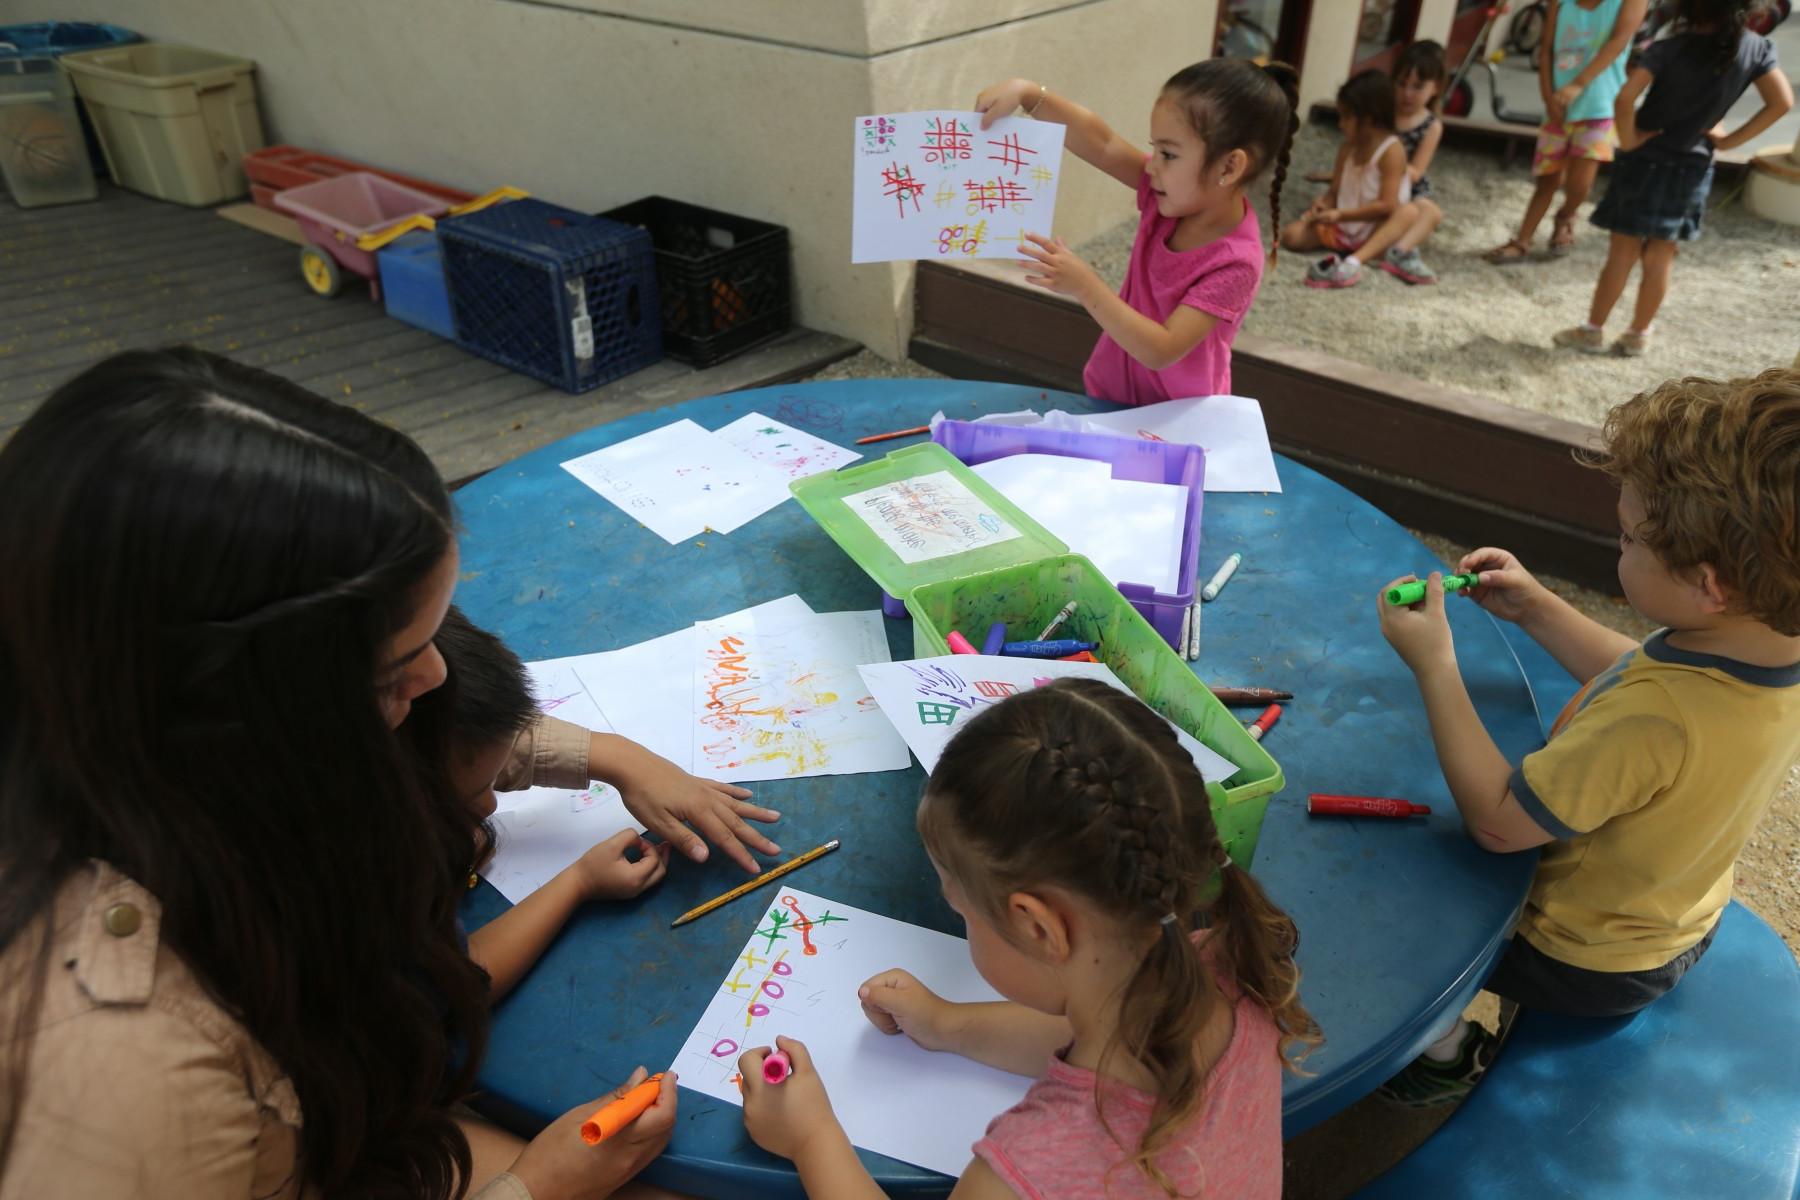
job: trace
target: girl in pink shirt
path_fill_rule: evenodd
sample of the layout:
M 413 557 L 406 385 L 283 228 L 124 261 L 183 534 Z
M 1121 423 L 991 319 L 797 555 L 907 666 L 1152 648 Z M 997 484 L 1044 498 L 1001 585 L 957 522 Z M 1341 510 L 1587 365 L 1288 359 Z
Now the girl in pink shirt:
M 1281 1193 L 1281 1073 L 1295 1044 L 1319 1042 L 1317 1026 L 1299 1003 L 1294 925 L 1245 871 L 1231 864 L 1214 825 L 1205 784 L 1168 723 L 1131 696 L 1093 680 L 1064 679 L 1002 701 L 968 721 L 941 756 L 920 804 L 917 822 L 948 902 L 965 920 L 972 961 L 1006 1002 L 952 1004 L 900 969 L 886 971 L 861 985 L 862 1009 L 878 1029 L 1038 1080 L 1020 1103 L 992 1121 L 952 1194 L 962 1200 L 1161 1200 L 1175 1196 L 1238 1200 L 1278 1200 Z M 809 1197 L 854 1200 L 882 1195 L 850 1146 L 802 1043 L 782 1038 L 794 1072 L 779 1088 L 762 1083 L 763 1047 L 741 1057 L 746 1128 L 758 1145 L 794 1161 Z
M 1297 75 L 1283 63 L 1260 67 L 1242 60 L 1211 59 L 1182 70 L 1166 82 L 1150 114 L 1151 152 L 1147 155 L 1094 113 L 1032 81 L 1016 78 L 987 88 L 976 100 L 983 127 L 1021 107 L 1031 117 L 1065 124 L 1068 150 L 1136 191 L 1140 219 L 1123 287 L 1117 296 L 1062 240 L 1028 234 L 1021 246 L 1030 283 L 1079 299 L 1103 330 L 1084 372 L 1084 386 L 1093 397 L 1130 405 L 1231 392 L 1230 349 L 1260 283 L 1265 261 L 1261 230 L 1245 191 L 1272 163 L 1275 168 L 1271 192 L 1272 221 L 1279 229 L 1279 199 L 1297 121 Z

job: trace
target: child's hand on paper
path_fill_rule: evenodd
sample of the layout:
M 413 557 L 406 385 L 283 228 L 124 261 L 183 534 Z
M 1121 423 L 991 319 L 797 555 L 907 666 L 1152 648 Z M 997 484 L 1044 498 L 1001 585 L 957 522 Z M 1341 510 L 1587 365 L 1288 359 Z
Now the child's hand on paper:
M 778 855 L 780 847 L 745 823 L 746 819 L 766 823 L 779 820 L 779 812 L 747 803 L 752 793 L 742 787 L 694 776 L 672 762 L 635 743 L 625 742 L 624 749 L 608 750 L 608 759 L 594 775 L 618 787 L 625 807 L 653 834 L 694 862 L 707 860 L 709 842 L 751 875 L 762 870 L 750 852 Z
M 1415 675 L 1447 667 L 1455 669 L 1454 646 L 1445 611 L 1445 595 L 1442 585 L 1442 573 L 1434 571 L 1428 576 L 1425 599 L 1420 603 L 1409 606 L 1390 604 L 1385 597 L 1388 589 L 1417 579 L 1411 574 L 1400 577 L 1383 586 L 1376 596 L 1381 633 Z
M 926 1050 L 939 1051 L 947 1048 L 943 1026 L 952 1006 L 924 985 L 907 971 L 893 968 L 869 979 L 859 987 L 858 996 L 864 1014 L 877 1029 L 886 1035 L 904 1034 Z
M 986 130 L 997 120 L 1032 102 L 1042 94 L 1037 83 L 1021 78 L 1015 78 L 1000 82 L 983 89 L 974 102 L 974 110 L 982 115 L 980 128 Z
M 1089 265 L 1070 249 L 1061 238 L 1047 238 L 1027 232 L 1019 247 L 1027 270 L 1026 281 L 1054 292 L 1071 296 L 1086 304 L 1098 295 L 1110 294 L 1110 290 Z
M 744 1104 L 744 1126 L 754 1142 L 768 1152 L 793 1160 L 801 1158 L 815 1139 L 844 1137 L 822 1082 L 803 1043 L 790 1038 L 778 1037 L 775 1046 L 789 1055 L 791 1072 L 783 1082 L 772 1086 L 763 1079 L 763 1062 L 772 1048 L 759 1046 L 743 1053 L 738 1060 Z
M 632 829 L 625 829 L 590 848 L 569 868 L 579 873 L 582 898 L 620 900 L 635 897 L 661 881 L 666 873 L 671 848 L 668 843 L 652 844 Z M 637 853 L 635 861 L 626 856 L 633 851 Z
M 616 1135 L 590 1147 L 579 1134 L 580 1127 L 600 1105 L 620 1097 L 648 1077 L 641 1065 L 620 1088 L 569 1111 L 538 1134 L 513 1163 L 509 1170 L 525 1184 L 534 1200 L 599 1200 L 614 1194 L 663 1151 L 672 1132 L 677 1106 L 676 1073 L 665 1073 L 656 1103 Z
M 1497 547 L 1481 547 L 1464 556 L 1457 565 L 1459 573 L 1480 572 L 1480 583 L 1464 592 L 1494 617 L 1516 623 L 1521 622 L 1530 617 L 1548 590 L 1527 571 L 1512 553 Z

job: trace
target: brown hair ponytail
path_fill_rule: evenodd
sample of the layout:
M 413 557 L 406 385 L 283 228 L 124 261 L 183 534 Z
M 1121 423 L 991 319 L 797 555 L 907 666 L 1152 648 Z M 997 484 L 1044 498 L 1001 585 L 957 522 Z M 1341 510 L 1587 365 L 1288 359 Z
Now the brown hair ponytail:
M 1263 66 L 1237 59 L 1208 59 L 1179 71 L 1164 84 L 1163 96 L 1182 105 L 1196 134 L 1205 146 L 1207 167 L 1235 149 L 1242 149 L 1250 160 L 1242 181 L 1247 187 L 1268 167 L 1275 166 L 1271 197 L 1271 218 L 1274 245 L 1279 246 L 1279 199 L 1290 159 L 1293 140 L 1298 128 L 1298 76 L 1293 67 L 1277 62 Z

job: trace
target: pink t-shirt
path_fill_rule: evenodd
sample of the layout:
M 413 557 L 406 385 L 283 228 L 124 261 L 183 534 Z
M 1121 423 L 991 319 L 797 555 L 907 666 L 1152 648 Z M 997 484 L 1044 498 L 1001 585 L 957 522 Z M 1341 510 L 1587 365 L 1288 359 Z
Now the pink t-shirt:
M 1058 1054 L 1018 1105 L 997 1117 L 972 1149 L 1024 1200 L 1167 1200 L 1167 1193 L 1132 1165 L 1120 1145 L 1135 1147 L 1147 1126 L 1155 1097 L 1136 1089 L 1109 1085 L 1106 1113 L 1118 1143 L 1103 1128 L 1095 1108 L 1095 1073 L 1068 1065 Z M 1156 1162 L 1183 1194 L 1213 1200 L 1279 1200 L 1282 1189 L 1281 1067 L 1277 1054 L 1278 1030 L 1265 1010 L 1221 980 L 1221 991 L 1235 999 L 1232 1041 L 1207 1078 L 1201 1112 L 1168 1144 Z
M 1090 396 L 1120 404 L 1143 405 L 1172 399 L 1231 393 L 1230 348 L 1259 287 L 1265 258 L 1258 219 L 1253 208 L 1246 202 L 1243 220 L 1228 234 L 1196 249 L 1176 252 L 1166 245 L 1179 220 L 1158 214 L 1147 170 L 1138 181 L 1137 202 L 1141 214 L 1121 296 L 1134 310 L 1164 324 L 1177 307 L 1184 304 L 1220 318 L 1211 331 L 1183 359 L 1160 371 L 1153 371 L 1130 356 L 1110 335 L 1102 334 L 1084 370 L 1084 386 Z

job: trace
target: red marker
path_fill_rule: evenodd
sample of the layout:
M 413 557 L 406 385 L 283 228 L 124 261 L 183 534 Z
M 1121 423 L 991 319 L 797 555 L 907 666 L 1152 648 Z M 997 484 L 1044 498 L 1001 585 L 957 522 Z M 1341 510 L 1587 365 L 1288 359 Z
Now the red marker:
M 782 1083 L 792 1072 L 791 1060 L 786 1052 L 777 1050 L 765 1057 L 762 1066 L 762 1076 L 766 1084 L 775 1085 Z
M 953 630 L 945 638 L 947 645 L 954 654 L 965 655 L 975 655 L 979 653 L 973 645 L 958 631 Z
M 1246 727 L 1246 732 L 1255 740 L 1260 741 L 1266 733 L 1276 722 L 1283 713 L 1280 704 L 1271 704 L 1259 716 L 1256 720 Z
M 1395 798 L 1328 794 L 1309 794 L 1308 811 L 1310 815 L 1336 815 L 1365 816 L 1402 819 L 1414 815 L 1430 815 L 1430 806 Z

